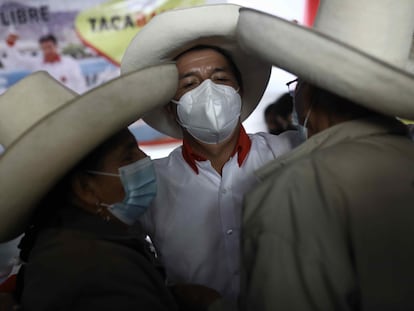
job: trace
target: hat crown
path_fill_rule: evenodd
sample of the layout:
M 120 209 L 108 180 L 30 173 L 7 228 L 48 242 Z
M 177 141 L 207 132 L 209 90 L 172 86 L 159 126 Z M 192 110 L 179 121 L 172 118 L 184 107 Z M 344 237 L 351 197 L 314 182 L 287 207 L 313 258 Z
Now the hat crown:
M 345 43 L 379 59 L 402 69 L 407 67 L 413 37 L 414 25 L 414 0 L 366 0 L 362 1 L 358 0 L 321 0 L 314 26 L 315 29 L 329 36 Z
M 152 108 L 161 106 L 173 96 L 177 88 L 178 74 L 174 63 L 145 69 L 122 76 L 95 88 L 81 96 L 77 96 L 61 104 L 66 92 L 54 92 L 59 84 L 46 87 L 48 83 L 43 80 L 43 85 L 36 82 L 28 83 L 33 87 L 38 86 L 32 92 L 9 98 L 9 106 L 17 110 L 25 110 L 31 103 L 30 98 L 24 102 L 27 97 L 43 94 L 43 98 L 48 102 L 52 108 L 49 113 L 42 112 L 39 119 L 31 118 L 27 129 L 19 128 L 20 133 L 0 157 L 0 242 L 7 241 L 22 233 L 26 227 L 34 210 L 43 196 L 88 153 L 115 133 L 126 127 Z M 31 80 L 32 76 L 28 76 L 21 83 Z M 9 113 L 7 117 L 12 119 L 13 113 Z M 4 104 L 0 99 L 0 105 Z
M 45 72 L 36 72 L 17 83 L 7 90 L 4 94 L 0 96 L 0 115 L 2 118 L 0 125 L 0 144 L 6 148 L 11 144 L 37 121 L 76 96 L 76 94 L 65 87 L 59 82 Z

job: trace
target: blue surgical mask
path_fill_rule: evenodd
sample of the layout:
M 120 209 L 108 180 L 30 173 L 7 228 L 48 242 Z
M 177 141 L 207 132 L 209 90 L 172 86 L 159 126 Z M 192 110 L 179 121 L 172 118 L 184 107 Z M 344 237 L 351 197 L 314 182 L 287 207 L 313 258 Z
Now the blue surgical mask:
M 125 197 L 123 201 L 112 204 L 100 203 L 100 205 L 107 207 L 108 211 L 127 225 L 131 225 L 135 223 L 144 212 L 148 209 L 156 194 L 157 190 L 155 172 L 153 164 L 150 158 L 146 157 L 131 164 L 119 168 L 119 175 L 97 171 L 88 171 L 89 173 L 110 176 L 116 176 L 120 177 L 125 193 Z

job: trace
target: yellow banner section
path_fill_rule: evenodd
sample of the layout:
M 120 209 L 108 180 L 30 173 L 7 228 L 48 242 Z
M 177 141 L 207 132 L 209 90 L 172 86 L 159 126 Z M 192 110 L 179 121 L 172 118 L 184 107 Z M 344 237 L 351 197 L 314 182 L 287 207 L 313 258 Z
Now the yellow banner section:
M 180 7 L 186 7 L 205 4 L 205 0 L 149 0 L 145 1 L 139 0 L 111 0 L 81 12 L 77 16 L 75 22 L 75 28 L 83 43 L 93 49 L 116 65 L 120 64 L 123 55 L 129 43 L 138 31 L 156 15 L 164 11 Z

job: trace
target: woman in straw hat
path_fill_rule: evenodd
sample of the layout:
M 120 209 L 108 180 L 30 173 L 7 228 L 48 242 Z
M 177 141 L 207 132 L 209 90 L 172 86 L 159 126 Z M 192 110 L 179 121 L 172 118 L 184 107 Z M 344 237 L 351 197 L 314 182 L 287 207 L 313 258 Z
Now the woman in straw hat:
M 0 160 L 1 197 L 0 212 L 1 225 L 0 240 L 5 241 L 11 239 L 25 230 L 25 235 L 21 243 L 21 257 L 25 262 L 18 276 L 18 291 L 24 310 L 133 310 L 141 308 L 155 310 L 178 310 L 175 301 L 165 285 L 163 276 L 160 272 L 139 227 L 130 227 L 150 203 L 156 192 L 155 176 L 151 160 L 138 148 L 134 138 L 125 127 L 145 112 L 148 108 L 162 103 L 173 95 L 176 85 L 176 68 L 172 65 L 164 65 L 143 70 L 113 81 L 81 97 L 77 96 L 44 73 L 38 73 L 30 76 L 13 87 L 0 98 L 0 110 L 3 116 L 11 116 L 2 120 L 1 143 L 6 149 Z M 31 94 L 30 106 L 22 101 L 22 94 Z
M 20 272 L 18 287 L 21 292 L 22 309 L 29 310 L 66 309 L 75 310 L 107 310 L 112 309 L 127 310 L 140 307 L 150 308 L 154 310 L 173 310 L 177 309 L 173 298 L 165 286 L 163 275 L 157 269 L 154 257 L 150 252 L 144 235 L 140 232 L 138 227 L 130 228 L 138 213 L 150 203 L 156 192 L 155 174 L 150 159 L 138 148 L 134 136 L 126 128 L 107 140 L 73 168 L 40 202 L 20 244 L 22 261 L 26 262 Z M 133 170 L 135 186 L 127 184 Z

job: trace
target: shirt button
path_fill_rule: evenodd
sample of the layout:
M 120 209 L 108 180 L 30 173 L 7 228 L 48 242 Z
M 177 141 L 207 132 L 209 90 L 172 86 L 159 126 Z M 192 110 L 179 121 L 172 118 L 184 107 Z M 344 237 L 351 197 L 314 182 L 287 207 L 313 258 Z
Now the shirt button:
M 226 189 L 222 189 L 222 193 L 224 194 L 228 191 Z
M 234 232 L 232 231 L 234 230 L 231 229 L 227 230 L 226 234 L 227 232 L 227 235 L 230 235 Z

